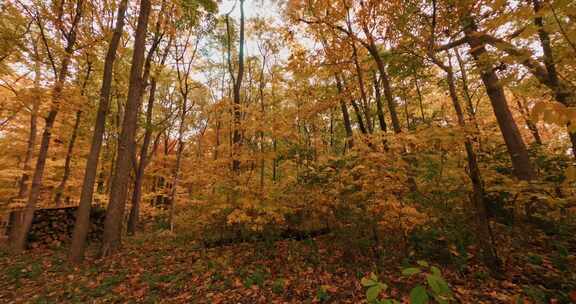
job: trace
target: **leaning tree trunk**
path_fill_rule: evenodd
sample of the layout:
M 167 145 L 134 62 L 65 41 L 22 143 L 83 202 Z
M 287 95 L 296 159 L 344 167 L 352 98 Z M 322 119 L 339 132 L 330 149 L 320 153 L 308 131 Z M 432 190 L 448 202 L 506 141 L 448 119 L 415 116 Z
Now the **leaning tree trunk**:
M 104 225 L 104 231 L 100 256 L 108 256 L 119 249 L 121 242 L 121 235 L 129 180 L 132 167 L 132 159 L 139 104 L 143 84 L 142 81 L 142 73 L 145 56 L 144 56 L 148 23 L 151 7 L 151 0 L 141 0 L 137 26 L 135 36 L 131 69 L 127 101 L 125 107 L 121 133 L 118 142 L 117 157 L 116 166 L 114 171 L 106 217 Z
M 485 62 L 483 58 L 487 53 L 484 42 L 479 37 L 476 26 L 471 17 L 467 17 L 463 20 L 465 37 L 471 49 L 470 51 L 473 57 L 480 68 L 480 75 L 484 85 L 506 145 L 507 149 L 512 161 L 513 170 L 516 177 L 522 180 L 531 180 L 534 176 L 534 171 L 524 142 L 508 106 L 505 94 L 502 85 L 491 64 Z
M 69 72 L 69 66 L 71 62 L 77 37 L 77 27 L 82 15 L 83 0 L 78 0 L 76 7 L 76 14 L 70 31 L 67 36 L 67 43 L 56 80 L 53 89 L 51 108 L 45 120 L 45 125 L 41 140 L 38 156 L 30 190 L 29 197 L 24 212 L 23 220 L 12 245 L 14 250 L 18 253 L 26 249 L 28 233 L 31 227 L 37 202 L 39 198 L 41 189 L 43 175 L 48 154 L 52 130 L 58 113 L 62 95 L 63 87 Z
M 124 21 L 128 0 L 122 0 L 119 5 L 117 15 L 117 19 L 113 35 L 105 58 L 102 85 L 100 92 L 100 97 L 90 150 L 86 164 L 80 199 L 79 206 L 76 214 L 76 218 L 70 251 L 70 259 L 74 262 L 79 262 L 83 259 L 86 240 L 90 225 L 90 211 L 93 198 L 95 180 L 98 168 L 99 156 L 102 144 L 106 121 L 106 117 L 110 102 L 110 96 L 114 62 L 116 58 L 116 54 L 123 31 Z

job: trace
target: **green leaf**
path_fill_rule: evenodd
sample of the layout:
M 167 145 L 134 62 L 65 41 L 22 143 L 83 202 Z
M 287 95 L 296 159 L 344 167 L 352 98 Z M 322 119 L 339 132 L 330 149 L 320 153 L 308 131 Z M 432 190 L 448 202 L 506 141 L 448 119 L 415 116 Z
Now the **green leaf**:
M 428 284 L 434 293 L 440 295 L 451 295 L 451 293 L 450 289 L 448 285 L 444 280 L 444 279 L 438 276 L 434 275 L 427 275 L 426 278 Z
M 361 279 L 361 282 L 362 286 L 367 287 L 368 287 L 372 286 L 376 284 L 377 283 L 365 277 Z
M 439 268 L 435 266 L 432 266 L 431 268 L 432 274 L 437 275 L 435 276 L 441 277 L 441 272 Z
M 367 289 L 366 293 L 366 297 L 368 302 L 373 302 L 377 299 L 379 294 L 381 291 L 381 286 L 379 285 L 374 285 Z
M 402 274 L 406 276 L 409 276 L 420 273 L 422 271 L 419 268 L 415 267 L 409 267 L 411 268 L 407 268 L 403 269 Z
M 422 260 L 418 260 L 420 261 L 417 261 L 417 264 L 420 266 L 424 267 L 428 267 L 429 265 L 426 261 Z
M 410 294 L 410 298 L 411 304 L 425 304 L 429 303 L 429 298 L 425 288 L 422 286 L 418 285 L 411 290 Z

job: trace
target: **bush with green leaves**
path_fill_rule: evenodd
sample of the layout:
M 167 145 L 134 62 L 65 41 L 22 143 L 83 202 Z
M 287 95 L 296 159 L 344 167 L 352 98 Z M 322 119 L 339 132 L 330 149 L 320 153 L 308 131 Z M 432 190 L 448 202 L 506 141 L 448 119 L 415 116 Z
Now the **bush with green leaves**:
M 441 271 L 438 267 L 429 265 L 426 261 L 418 261 L 416 266 L 406 268 L 402 270 L 402 275 L 408 277 L 417 276 L 422 279 L 422 283 L 415 286 L 411 289 L 409 296 L 411 304 L 423 304 L 430 303 L 432 298 L 436 303 L 443 304 L 447 304 L 454 300 L 452 292 L 448 284 L 443 277 Z M 384 283 L 380 282 L 375 274 L 372 273 L 361 280 L 361 284 L 366 288 L 366 298 L 368 303 L 373 304 L 400 304 L 398 300 L 386 298 L 381 300 L 381 294 L 389 287 Z

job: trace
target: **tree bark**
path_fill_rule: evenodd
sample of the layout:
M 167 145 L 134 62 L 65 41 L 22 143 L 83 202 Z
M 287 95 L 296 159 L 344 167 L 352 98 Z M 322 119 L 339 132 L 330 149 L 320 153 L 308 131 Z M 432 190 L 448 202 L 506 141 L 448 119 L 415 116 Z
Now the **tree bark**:
M 172 180 L 170 198 L 170 231 L 174 233 L 174 224 L 175 208 L 177 188 L 179 180 L 179 176 L 183 153 L 185 144 L 184 139 L 185 124 L 185 120 L 187 112 L 187 99 L 188 98 L 184 97 L 181 113 L 179 131 L 178 140 L 177 157 Z
M 240 161 L 239 159 L 242 142 L 241 133 L 241 99 L 240 92 L 242 84 L 242 80 L 244 75 L 244 39 L 245 31 L 244 0 L 240 0 L 240 30 L 238 60 L 238 70 L 236 79 L 234 80 L 233 101 L 234 122 L 233 141 L 233 163 L 232 165 L 233 171 L 239 174 L 240 170 Z
M 378 77 L 374 71 L 373 74 L 373 81 L 375 97 L 376 104 L 377 110 L 377 114 L 381 130 L 385 133 L 387 132 L 387 127 L 383 110 L 381 93 L 380 88 L 380 82 L 378 79 Z
M 464 30 L 465 36 L 471 49 L 471 54 L 480 68 L 480 75 L 489 98 L 508 151 L 512 161 L 513 170 L 516 177 L 522 180 L 530 180 L 534 178 L 534 171 L 526 147 L 508 106 L 502 85 L 491 64 L 484 62 L 483 58 L 487 53 L 484 42 L 479 37 L 476 25 L 472 18 L 468 16 L 463 18 Z
M 100 93 L 96 119 L 92 136 L 92 140 L 90 149 L 86 164 L 83 181 L 79 205 L 77 212 L 70 250 L 70 260 L 75 263 L 83 261 L 86 239 L 90 226 L 90 211 L 93 198 L 95 180 L 98 168 L 99 157 L 104 135 L 107 114 L 109 109 L 111 88 L 114 62 L 116 58 L 116 54 L 122 34 L 124 25 L 124 21 L 128 0 L 122 0 L 118 7 L 117 18 L 114 30 L 105 59 L 102 83 Z
M 132 164 L 132 158 L 138 111 L 142 87 L 142 69 L 143 69 L 146 38 L 148 23 L 151 7 L 151 0 L 141 0 L 137 26 L 135 34 L 134 49 L 131 67 L 127 101 L 125 107 L 121 133 L 118 141 L 117 158 L 107 211 L 104 227 L 104 231 L 100 256 L 108 256 L 118 250 L 121 244 L 122 224 L 123 220 Z
M 33 154 L 36 142 L 37 132 L 37 122 L 41 96 L 40 91 L 41 63 L 36 44 L 34 42 L 35 60 L 35 68 L 34 91 L 34 100 L 33 98 L 30 119 L 30 128 L 23 168 L 24 172 L 20 180 L 19 185 L 18 198 L 23 199 L 26 195 L 28 184 L 27 184 L 30 177 L 29 173 L 31 169 L 30 164 L 33 157 Z
M 73 155 L 73 151 L 78 133 L 81 119 L 82 115 L 82 110 L 77 110 L 76 114 L 75 121 L 72 133 L 67 150 L 64 169 L 63 177 L 60 183 L 57 187 L 55 193 L 55 197 L 54 202 L 57 207 L 61 206 L 60 205 L 61 199 L 63 194 L 65 190 L 66 184 L 70 175 L 71 167 L 71 162 Z M 80 95 L 84 97 L 86 87 L 90 78 L 91 73 L 92 69 L 92 63 L 88 60 L 88 65 L 85 78 L 82 86 Z
M 61 181 L 57 187 L 55 193 L 56 191 L 54 202 L 57 208 L 60 206 L 62 196 L 65 189 L 66 184 L 70 175 L 71 167 L 71 163 L 73 152 L 74 147 L 78 133 L 82 113 L 81 109 L 76 112 L 75 124 L 74 125 L 72 134 L 69 143 L 66 156 L 63 176 Z
M 77 26 L 82 17 L 83 5 L 83 0 L 78 0 L 76 7 L 76 12 L 69 32 L 67 36 L 67 43 L 60 66 L 53 89 L 51 108 L 45 120 L 45 125 L 41 140 L 38 156 L 27 203 L 25 209 L 22 224 L 17 233 L 12 245 L 15 252 L 20 252 L 26 249 L 28 233 L 31 227 L 37 202 L 39 198 L 41 189 L 43 175 L 48 154 L 52 130 L 55 121 L 60 107 L 60 100 L 65 82 L 69 72 L 69 66 L 71 62 L 75 44 L 77 39 Z
M 338 75 L 336 75 L 336 82 L 337 90 L 339 94 L 338 98 L 340 102 L 340 105 L 342 113 L 345 130 L 347 139 L 347 147 L 352 148 L 354 144 L 353 139 L 353 135 L 350 118 L 346 104 L 343 97 L 342 98 L 343 93 L 343 89 L 341 81 Z
M 522 98 L 522 102 L 518 96 L 513 96 L 516 101 L 519 110 L 523 117 L 525 121 L 526 125 L 530 131 L 534 139 L 534 142 L 538 145 L 542 145 L 542 142 L 540 134 L 536 125 L 532 120 L 530 120 L 529 114 L 529 110 L 528 110 L 525 98 Z
M 466 135 L 465 144 L 469 173 L 469 177 L 472 183 L 473 189 L 471 200 L 475 215 L 477 239 L 482 250 L 486 264 L 493 272 L 498 273 L 501 271 L 502 264 L 497 254 L 490 225 L 485 198 L 485 193 L 481 173 L 478 165 L 477 156 L 474 150 L 472 142 L 470 138 Z M 449 88 L 449 92 L 457 117 L 459 126 L 465 129 L 466 125 L 464 115 L 458 98 L 453 71 L 451 66 L 447 67 L 445 65 L 444 69 L 447 75 L 447 81 Z
M 383 61 L 378 52 L 376 45 L 372 43 L 368 50 L 376 62 L 380 75 L 384 90 L 384 95 L 387 102 L 388 108 L 390 113 L 392 124 L 393 129 L 395 133 L 401 133 L 401 127 L 396 108 L 396 102 L 394 99 L 388 75 L 387 74 L 385 65 Z
M 131 208 L 127 225 L 127 233 L 130 235 L 134 235 L 137 229 L 140 207 L 140 202 L 142 194 L 142 186 L 145 169 L 148 163 L 148 151 L 152 136 L 152 119 L 156 87 L 156 80 L 154 77 L 151 82 L 146 114 L 146 124 L 144 137 L 140 153 L 140 157 L 134 179 L 134 184 L 133 193 L 131 199 Z

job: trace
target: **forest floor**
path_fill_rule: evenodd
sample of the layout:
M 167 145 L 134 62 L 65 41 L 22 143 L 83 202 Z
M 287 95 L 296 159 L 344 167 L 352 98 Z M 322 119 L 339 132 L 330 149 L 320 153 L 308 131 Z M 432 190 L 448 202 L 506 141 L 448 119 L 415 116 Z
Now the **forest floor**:
M 247 243 L 204 249 L 187 239 L 160 232 L 144 234 L 126 239 L 122 251 L 106 260 L 93 258 L 94 249 L 83 264 L 74 267 L 67 261 L 65 248 L 35 249 L 16 257 L 0 250 L 0 303 L 321 303 L 365 303 L 365 291 L 360 282 L 362 277 L 373 270 L 372 263 L 364 258 L 351 256 L 336 247 L 329 235 L 303 241 L 287 240 L 272 242 Z M 517 253 L 518 259 L 510 255 L 503 278 L 493 279 L 481 266 L 470 263 L 464 271 L 457 271 L 450 267 L 441 267 L 457 301 L 461 303 L 523 303 L 517 300 L 521 294 L 531 296 L 525 303 L 538 303 L 538 297 L 548 297 L 546 302 L 557 303 L 576 302 L 576 293 L 573 288 L 574 269 L 558 270 L 554 263 L 554 256 L 544 254 L 550 251 L 535 243 L 532 248 Z M 408 291 L 416 284 L 415 280 L 401 276 L 402 261 L 384 258 L 385 262 L 379 278 L 391 287 L 385 294 L 408 303 Z

